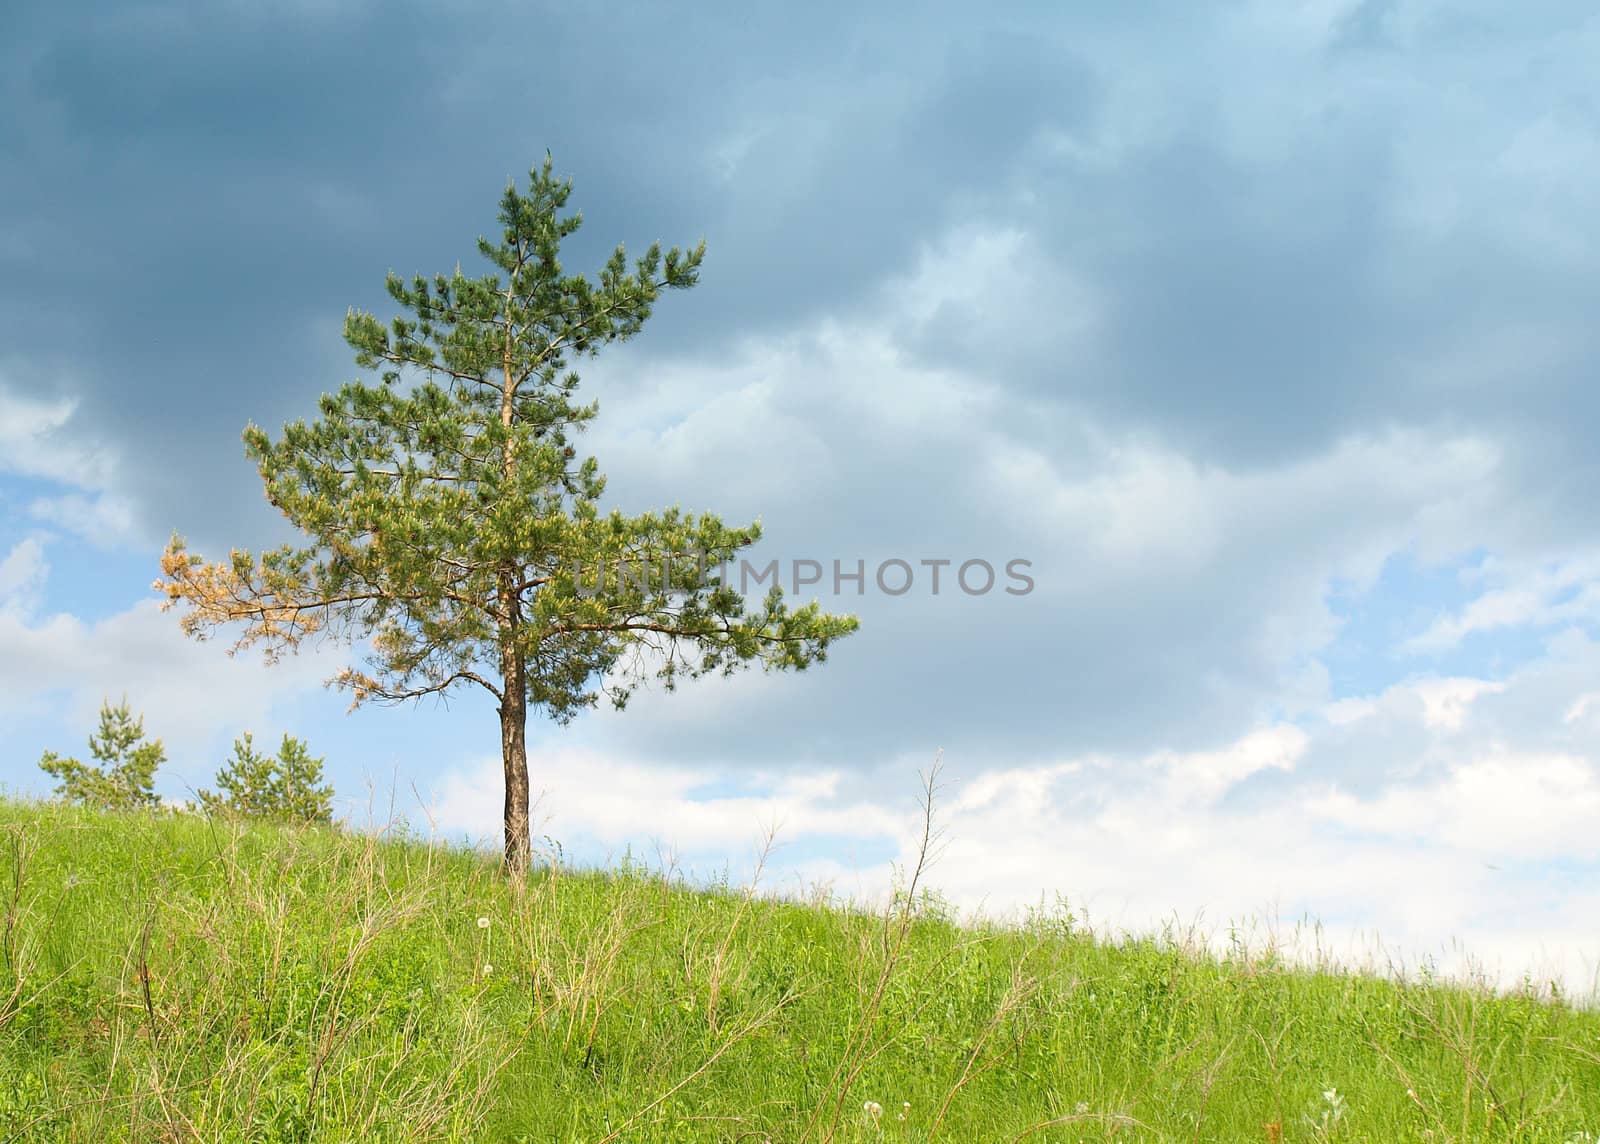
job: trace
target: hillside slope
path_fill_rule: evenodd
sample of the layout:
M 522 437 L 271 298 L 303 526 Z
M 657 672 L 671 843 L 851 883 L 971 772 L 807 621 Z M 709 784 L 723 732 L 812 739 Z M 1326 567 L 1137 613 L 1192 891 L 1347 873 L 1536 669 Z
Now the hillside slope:
M 14 801 L 0 809 L 0 1141 L 905 1141 L 1278 1140 L 1594 1141 L 1600 1131 L 1600 1015 L 1553 1000 L 1299 970 L 1258 959 L 1204 957 L 1157 940 L 1110 945 L 1076 933 L 1065 915 L 1010 929 L 958 928 L 928 901 L 888 917 L 699 888 L 639 867 L 592 873 L 545 869 L 519 892 L 500 879 L 494 859 L 411 840 L 220 822 L 184 815 L 111 816 Z

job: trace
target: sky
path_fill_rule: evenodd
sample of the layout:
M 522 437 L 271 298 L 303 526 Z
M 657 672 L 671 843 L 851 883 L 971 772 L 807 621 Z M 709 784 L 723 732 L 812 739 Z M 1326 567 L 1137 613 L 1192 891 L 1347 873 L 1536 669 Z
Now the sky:
M 81 753 L 102 701 L 126 698 L 168 750 L 156 789 L 175 801 L 211 784 L 236 735 L 299 735 L 325 760 L 342 815 L 493 846 L 501 804 L 498 720 L 478 696 L 355 711 L 325 681 L 362 651 L 327 643 L 276 664 L 185 638 L 150 586 L 174 531 L 207 557 L 294 540 L 243 453 L 241 430 L 315 416 L 317 397 L 362 376 L 339 332 L 351 306 L 390 317 L 384 274 L 473 272 L 501 191 L 551 154 L 585 220 L 563 261 L 595 272 L 614 246 L 708 244 L 700 286 L 665 297 L 642 334 L 581 366 L 601 414 L 581 443 L 608 476 L 607 503 L 631 512 L 675 504 L 765 526 L 754 560 L 866 566 L 867 579 L 802 589 L 862 624 L 816 671 L 708 680 L 529 732 L 538 835 L 578 862 L 646 855 L 698 877 L 742 876 L 774 827 L 769 889 L 874 900 L 913 856 L 921 775 L 939 760 L 941 849 L 930 883 L 960 910 L 1004 919 L 1066 908 L 1103 932 L 1235 933 L 1358 966 L 1556 979 L 1585 992 L 1600 967 L 1600 384 L 1600 91 L 1591 80 L 1600 22 L 1591 5 L 1550 0 L 1316 0 L 1077 6 L 344 2 L 59 5 L 19 0 L 0 16 L 0 786 L 46 796 L 42 752 Z M 953 577 L 967 560 L 996 568 L 996 588 L 968 593 Z M 912 566 L 911 589 L 891 595 L 873 573 L 897 559 Z

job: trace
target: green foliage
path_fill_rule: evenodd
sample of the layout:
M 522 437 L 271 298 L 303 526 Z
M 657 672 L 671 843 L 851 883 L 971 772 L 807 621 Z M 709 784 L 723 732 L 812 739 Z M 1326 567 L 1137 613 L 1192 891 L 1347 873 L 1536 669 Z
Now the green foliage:
M 322 758 L 312 758 L 304 742 L 286 733 L 276 758 L 255 750 L 249 731 L 233 743 L 233 756 L 215 778 L 222 794 L 200 791 L 201 804 L 209 810 L 259 818 L 277 818 L 310 823 L 328 823 L 332 817 L 332 788 L 323 782 Z
M 192 816 L 92 815 L 74 807 L 0 804 L 0 1139 L 22 1142 L 195 1140 L 236 1142 L 752 1142 L 1008 1141 L 1531 1142 L 1592 1141 L 1600 1123 L 1600 1013 L 1530 986 L 1501 996 L 1476 987 L 1297 968 L 1276 957 L 1214 956 L 1171 934 L 1098 941 L 1062 908 L 1022 925 L 961 927 L 943 918 L 938 896 L 903 895 L 894 908 L 913 910 L 902 949 L 886 939 L 885 916 L 820 900 L 811 905 L 699 888 L 642 865 L 585 873 L 551 865 L 524 883 L 507 883 L 487 856 L 419 841 Z
M 40 758 L 39 767 L 59 781 L 55 792 L 67 800 L 96 808 L 121 810 L 155 806 L 160 802 L 153 790 L 154 773 L 166 759 L 161 741 L 144 742 L 143 718 L 134 718 L 125 698 L 114 708 L 107 699 L 102 705 L 98 733 L 91 735 L 89 742 L 91 756 L 103 765 L 84 764 L 75 758 L 65 758 L 48 751 Z

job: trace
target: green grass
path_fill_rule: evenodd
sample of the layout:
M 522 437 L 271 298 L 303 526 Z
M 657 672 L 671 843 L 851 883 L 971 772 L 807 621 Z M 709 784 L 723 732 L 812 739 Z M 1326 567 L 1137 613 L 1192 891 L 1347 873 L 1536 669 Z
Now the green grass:
M 1159 939 L 1110 943 L 1076 932 L 1067 913 L 1013 927 L 959 928 L 930 899 L 910 894 L 885 915 L 695 887 L 638 866 L 597 873 L 547 868 L 514 889 L 485 855 L 323 829 L 243 826 L 182 815 L 98 815 L 49 804 L 7 802 L 0 806 L 0 1137 L 4 1141 L 857 1141 L 1592 1141 L 1600 1130 L 1600 1014 L 1549 998 L 1298 969 L 1258 956 L 1211 957 Z

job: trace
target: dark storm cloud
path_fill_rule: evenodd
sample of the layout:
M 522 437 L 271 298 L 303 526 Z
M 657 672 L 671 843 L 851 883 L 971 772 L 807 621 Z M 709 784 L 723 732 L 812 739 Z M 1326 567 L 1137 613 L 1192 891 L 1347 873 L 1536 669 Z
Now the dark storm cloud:
M 1547 438 L 1551 428 L 1572 446 L 1600 425 L 1591 378 L 1600 362 L 1600 338 L 1583 315 L 1592 312 L 1599 282 L 1591 230 L 1574 210 L 1563 220 L 1578 225 L 1592 242 L 1581 256 L 1553 258 L 1495 212 L 1510 218 L 1542 210 L 1513 180 L 1486 168 L 1517 131 L 1545 114 L 1536 96 L 1502 123 L 1450 125 L 1456 131 L 1481 128 L 1490 141 L 1447 136 L 1436 142 L 1467 166 L 1452 177 L 1408 156 L 1431 125 L 1426 113 L 1389 101 L 1340 101 L 1330 94 L 1314 116 L 1284 112 L 1286 140 L 1258 153 L 1219 142 L 1227 117 L 1213 109 L 1184 110 L 1172 135 L 1130 152 L 1112 166 L 1071 156 L 1029 156 L 1020 175 L 1034 200 L 1009 212 L 1034 262 L 1070 268 L 1091 286 L 1102 319 L 1091 340 L 1078 337 L 1072 299 L 1042 292 L 1028 318 L 1034 337 L 968 320 L 958 311 L 907 339 L 925 361 L 1001 368 L 1008 383 L 1116 423 L 1158 432 L 1185 451 L 1232 466 L 1278 463 L 1377 422 L 1506 427 Z M 1430 231 L 1427 218 L 1404 217 L 1405 199 L 1422 175 L 1476 194 L 1482 183 L 1506 195 L 1500 201 L 1470 203 L 1474 216 Z M 1559 358 L 1475 356 L 1505 333 L 1565 346 Z M 1600 118 L 1574 114 L 1574 128 L 1593 141 Z M 1473 70 L 1439 62 L 1439 79 L 1458 82 Z M 1589 450 L 1564 448 L 1564 460 L 1585 462 Z M 1348 80 L 1337 70 L 1326 81 L 1331 93 Z

